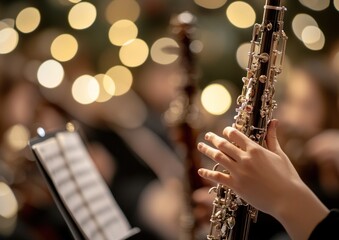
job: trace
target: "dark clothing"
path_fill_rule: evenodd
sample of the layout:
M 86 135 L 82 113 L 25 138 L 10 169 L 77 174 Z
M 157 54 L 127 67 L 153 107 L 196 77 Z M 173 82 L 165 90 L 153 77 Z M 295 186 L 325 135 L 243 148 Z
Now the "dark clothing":
M 339 239 L 339 211 L 338 209 L 334 209 L 330 211 L 330 212 L 326 217 L 326 218 L 321 221 L 312 232 L 310 237 L 309 240 L 335 240 Z

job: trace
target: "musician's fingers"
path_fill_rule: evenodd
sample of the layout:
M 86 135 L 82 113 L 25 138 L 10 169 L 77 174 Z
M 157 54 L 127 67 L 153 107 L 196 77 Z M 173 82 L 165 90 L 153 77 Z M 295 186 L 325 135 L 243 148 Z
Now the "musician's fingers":
M 207 133 L 206 132 L 205 139 L 210 142 L 218 149 L 227 155 L 232 159 L 236 161 L 238 161 L 243 153 L 243 151 L 232 143 L 227 140 L 226 139 L 215 134 L 211 132 Z
M 202 177 L 213 182 L 218 183 L 219 183 L 228 187 L 232 188 L 232 185 L 231 176 L 228 174 L 217 171 L 209 170 L 204 168 L 200 168 L 198 171 L 198 174 Z
M 225 136 L 229 141 L 233 143 L 237 146 L 243 150 L 246 150 L 247 145 L 250 143 L 252 143 L 247 136 L 235 128 L 233 127 L 226 127 L 223 131 L 223 136 Z
M 199 143 L 198 146 L 198 150 L 205 155 L 223 166 L 230 171 L 231 171 L 234 169 L 235 161 L 228 156 L 226 154 L 219 150 L 209 146 L 208 145 L 203 143 Z

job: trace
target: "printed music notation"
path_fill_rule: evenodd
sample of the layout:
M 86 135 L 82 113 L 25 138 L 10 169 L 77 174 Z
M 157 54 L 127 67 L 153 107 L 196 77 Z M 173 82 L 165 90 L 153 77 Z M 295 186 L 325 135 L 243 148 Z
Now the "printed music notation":
M 45 171 L 49 179 L 48 183 L 53 185 L 51 189 L 55 191 L 53 195 L 57 194 L 58 198 L 54 200 L 61 201 L 58 205 L 64 206 L 68 214 L 72 219 L 65 222 L 73 221 L 78 228 L 77 231 L 80 232 L 81 238 L 92 240 L 126 239 L 140 231 L 136 228 L 131 229 L 128 222 L 93 162 L 80 136 L 77 132 L 65 132 L 57 132 L 54 136 L 30 144 L 34 154 L 41 165 L 40 170 Z

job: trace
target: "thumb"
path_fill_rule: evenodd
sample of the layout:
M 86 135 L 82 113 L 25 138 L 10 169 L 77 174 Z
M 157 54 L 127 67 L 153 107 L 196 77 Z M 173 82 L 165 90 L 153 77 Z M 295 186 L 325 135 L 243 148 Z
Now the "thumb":
M 281 150 L 280 145 L 277 138 L 277 132 L 278 120 L 276 119 L 272 119 L 269 124 L 268 129 L 267 135 L 266 138 L 266 142 L 268 150 L 272 151 L 273 152 L 279 154 Z

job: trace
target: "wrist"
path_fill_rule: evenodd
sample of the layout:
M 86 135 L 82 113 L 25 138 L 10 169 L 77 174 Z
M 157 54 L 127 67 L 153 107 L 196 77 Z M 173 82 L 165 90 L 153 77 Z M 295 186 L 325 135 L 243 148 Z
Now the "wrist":
M 279 222 L 281 222 L 289 234 L 293 239 L 307 239 L 317 224 L 321 222 L 325 218 L 329 211 L 324 205 L 306 185 L 301 181 L 295 181 L 290 184 L 287 193 L 282 197 L 273 213 L 273 216 L 276 217 Z

